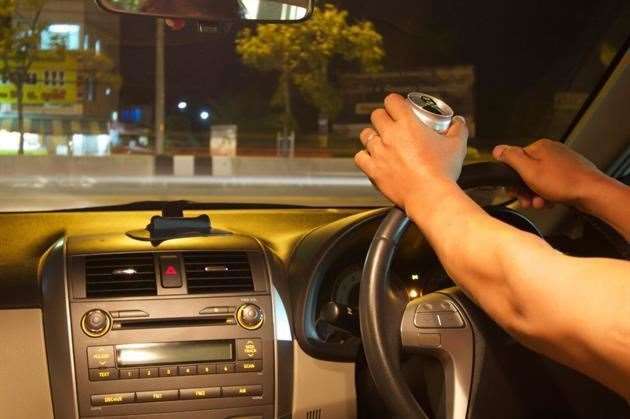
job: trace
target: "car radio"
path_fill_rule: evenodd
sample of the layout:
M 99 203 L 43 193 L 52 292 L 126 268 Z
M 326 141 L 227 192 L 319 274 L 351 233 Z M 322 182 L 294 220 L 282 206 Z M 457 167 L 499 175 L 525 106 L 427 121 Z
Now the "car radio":
M 191 418 L 204 412 L 203 418 L 273 418 L 276 398 L 274 316 L 265 257 L 257 242 L 241 237 L 227 237 L 197 240 L 191 250 L 163 245 L 159 251 L 151 251 L 150 246 L 131 244 L 144 251 L 121 251 L 117 253 L 71 252 L 83 245 L 80 240 L 68 241 L 66 324 L 71 345 L 67 349 L 68 357 L 64 359 L 62 337 L 61 320 L 53 317 L 62 312 L 58 303 L 48 308 L 45 323 L 50 370 L 56 417 L 70 417 L 62 400 L 67 401 L 70 381 L 76 389 L 76 417 L 140 416 L 145 417 Z M 53 268 L 49 260 L 44 277 L 46 300 L 54 302 L 61 290 L 50 279 Z M 199 250 L 204 241 L 222 245 L 219 250 Z

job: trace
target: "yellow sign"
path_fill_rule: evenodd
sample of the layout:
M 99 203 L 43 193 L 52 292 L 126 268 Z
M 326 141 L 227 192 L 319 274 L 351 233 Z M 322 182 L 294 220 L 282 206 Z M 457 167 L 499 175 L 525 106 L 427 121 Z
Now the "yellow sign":
M 78 67 L 76 58 L 70 54 L 56 55 L 52 54 L 48 57 L 42 57 L 32 63 L 24 88 L 23 104 L 27 106 L 58 105 L 71 105 L 77 103 Z M 0 104 L 8 104 L 15 105 L 17 101 L 16 86 L 8 81 L 0 79 Z

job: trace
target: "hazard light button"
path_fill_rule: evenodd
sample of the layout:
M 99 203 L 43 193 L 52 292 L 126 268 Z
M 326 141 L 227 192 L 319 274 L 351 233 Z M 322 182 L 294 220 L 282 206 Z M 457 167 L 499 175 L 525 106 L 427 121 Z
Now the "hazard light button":
M 163 255 L 159 257 L 160 263 L 161 279 L 162 287 L 167 288 L 178 288 L 182 287 L 182 280 L 180 262 L 178 257 L 174 255 Z

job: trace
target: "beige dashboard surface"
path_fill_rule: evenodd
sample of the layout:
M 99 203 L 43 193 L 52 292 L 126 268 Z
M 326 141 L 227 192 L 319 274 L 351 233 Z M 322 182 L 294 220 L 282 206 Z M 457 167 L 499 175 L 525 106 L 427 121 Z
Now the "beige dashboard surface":
M 53 418 L 45 351 L 41 309 L 28 309 L 26 310 L 0 310 L 0 331 L 2 335 L 2 340 L 0 344 L 0 417 L 15 419 L 44 419 Z

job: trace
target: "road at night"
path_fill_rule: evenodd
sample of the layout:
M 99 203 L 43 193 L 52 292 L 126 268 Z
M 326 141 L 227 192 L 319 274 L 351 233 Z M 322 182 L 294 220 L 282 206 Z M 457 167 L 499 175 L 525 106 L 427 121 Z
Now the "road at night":
M 0 177 L 0 211 L 31 211 L 57 209 L 80 208 L 154 200 L 186 200 L 211 203 L 242 203 L 291 204 L 315 206 L 372 206 L 387 205 L 386 201 L 377 193 L 367 179 L 357 176 L 295 177 L 273 176 L 205 176 L 183 177 L 168 176 L 142 177 L 113 176 L 109 177 L 56 177 L 31 176 L 27 177 Z

